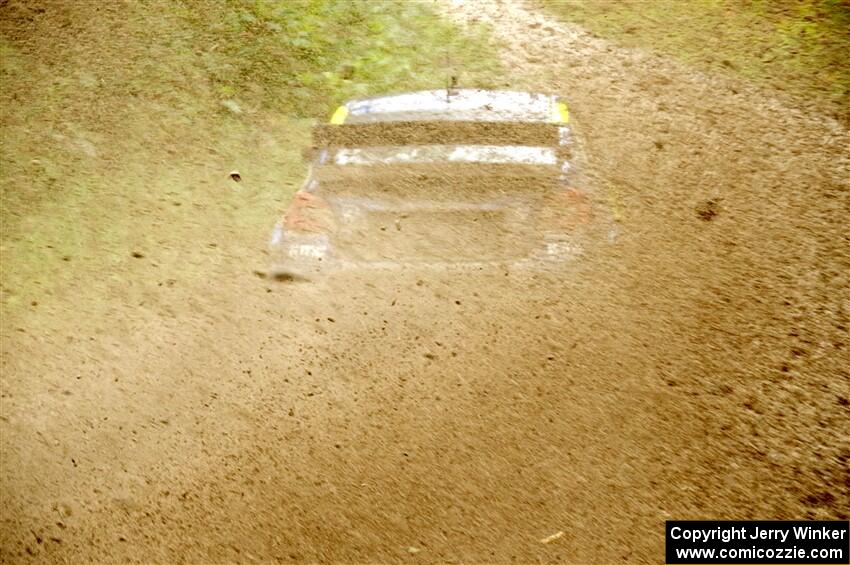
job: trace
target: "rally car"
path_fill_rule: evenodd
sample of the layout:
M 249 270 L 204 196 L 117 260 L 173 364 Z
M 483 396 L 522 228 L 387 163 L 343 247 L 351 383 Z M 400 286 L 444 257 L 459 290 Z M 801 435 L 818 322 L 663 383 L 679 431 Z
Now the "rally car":
M 442 89 L 355 100 L 338 107 L 328 123 L 314 127 L 307 179 L 273 230 L 270 245 L 274 274 L 303 276 L 347 266 L 382 267 L 405 265 L 449 266 L 494 264 L 534 264 L 563 260 L 575 254 L 577 237 L 593 215 L 587 192 L 573 183 L 571 135 L 567 105 L 554 95 L 472 89 Z

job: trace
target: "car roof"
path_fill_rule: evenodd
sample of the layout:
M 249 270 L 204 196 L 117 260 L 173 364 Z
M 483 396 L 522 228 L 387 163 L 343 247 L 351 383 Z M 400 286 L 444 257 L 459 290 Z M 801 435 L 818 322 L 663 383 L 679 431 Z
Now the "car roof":
M 559 103 L 554 95 L 513 91 L 498 91 L 479 89 L 441 89 L 406 93 L 349 101 L 338 109 L 330 122 L 351 124 L 377 122 L 410 121 L 470 121 L 552 123 L 566 123 L 566 107 Z

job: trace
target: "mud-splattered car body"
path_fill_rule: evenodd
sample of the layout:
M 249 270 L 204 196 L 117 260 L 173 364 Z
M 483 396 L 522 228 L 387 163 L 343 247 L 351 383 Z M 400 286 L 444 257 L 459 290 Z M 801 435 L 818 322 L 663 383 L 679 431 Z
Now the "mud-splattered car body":
M 315 126 L 308 178 L 273 231 L 270 246 L 275 274 L 308 275 L 317 271 L 353 265 L 382 267 L 412 264 L 437 266 L 548 262 L 564 260 L 575 252 L 574 237 L 590 217 L 590 204 L 585 194 L 571 184 L 571 139 L 566 105 L 550 94 L 462 89 L 417 92 L 348 102 L 336 110 L 329 124 Z

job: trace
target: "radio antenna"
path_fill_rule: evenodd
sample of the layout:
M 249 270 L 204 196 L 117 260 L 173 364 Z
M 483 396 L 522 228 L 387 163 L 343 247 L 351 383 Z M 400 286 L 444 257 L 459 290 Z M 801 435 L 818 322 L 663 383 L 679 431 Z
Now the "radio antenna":
M 457 86 L 457 76 L 453 74 L 451 55 L 447 47 L 445 58 L 445 65 L 448 72 L 447 84 L 446 89 L 446 99 L 447 103 L 450 103 L 450 97 L 456 94 L 454 91 Z

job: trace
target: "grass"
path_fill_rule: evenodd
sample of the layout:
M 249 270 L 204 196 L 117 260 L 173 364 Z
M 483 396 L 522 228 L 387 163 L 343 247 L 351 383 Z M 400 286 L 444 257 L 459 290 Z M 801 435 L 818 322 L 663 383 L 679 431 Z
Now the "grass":
M 850 49 L 850 3 L 846 0 L 626 0 L 537 0 L 540 4 L 567 21 L 574 22 L 599 35 L 635 47 L 654 49 L 700 67 L 736 72 L 753 81 L 786 91 L 795 96 L 809 100 L 822 109 L 846 120 L 850 114 L 850 69 L 846 62 Z
M 459 32 L 420 2 L 351 0 L 155 0 L 121 3 L 10 0 L 0 8 L 0 163 L 2 294 L 4 314 L 23 315 L 50 296 L 93 302 L 123 284 L 141 254 L 162 276 L 203 277 L 217 258 L 209 249 L 262 247 L 269 228 L 304 174 L 300 153 L 315 118 L 325 119 L 340 101 L 353 96 L 444 86 L 456 67 L 465 68 L 464 83 L 488 86 L 499 73 L 485 31 Z M 226 173 L 239 169 L 245 182 L 233 183 Z

